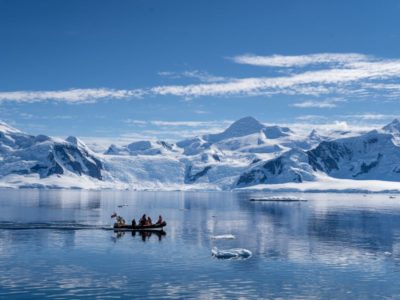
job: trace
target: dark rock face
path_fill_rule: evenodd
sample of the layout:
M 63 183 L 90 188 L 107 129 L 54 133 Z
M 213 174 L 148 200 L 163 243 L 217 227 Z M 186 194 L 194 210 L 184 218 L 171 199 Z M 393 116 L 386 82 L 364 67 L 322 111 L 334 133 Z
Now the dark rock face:
M 206 175 L 208 171 L 212 168 L 211 166 L 207 166 L 202 170 L 193 174 L 191 174 L 192 168 L 192 166 L 188 166 L 186 169 L 185 174 L 185 183 L 193 183 L 196 181 L 201 177 Z
M 273 175 L 277 175 L 282 173 L 282 168 L 283 166 L 282 161 L 282 157 L 279 157 L 275 159 L 269 161 L 263 165 L 263 168 Z
M 236 186 L 241 187 L 250 185 L 254 185 L 260 183 L 266 183 L 267 179 L 267 177 L 263 171 L 258 169 L 255 169 L 241 175 L 238 180 Z
M 360 168 L 360 171 L 356 174 L 352 176 L 355 177 L 356 177 L 362 174 L 366 174 L 367 173 L 372 169 L 378 165 L 380 161 L 383 156 L 380 152 L 377 157 L 377 160 L 372 162 L 368 164 L 367 165 L 364 161 L 362 164 Z
M 56 157 L 62 161 L 62 165 L 69 170 L 75 173 L 80 175 L 84 174 L 97 179 L 102 180 L 101 170 L 103 169 L 102 164 L 100 161 L 83 149 L 80 149 L 74 145 L 68 144 L 56 144 L 53 149 Z
M 215 159 L 213 160 L 220 161 L 221 161 L 219 155 L 218 154 L 214 154 L 211 156 Z
M 79 175 L 86 175 L 97 179 L 102 180 L 102 176 L 101 171 L 103 167 L 102 163 L 96 158 L 83 149 L 79 149 L 77 146 L 69 144 L 61 144 L 55 143 L 51 149 L 46 161 L 38 163 L 31 167 L 28 173 L 37 173 L 42 178 L 48 177 L 52 175 L 61 175 L 65 173 L 65 169 Z
M 309 159 L 309 164 L 314 168 L 312 169 L 322 171 L 328 173 L 335 169 L 339 170 L 338 163 L 341 159 L 351 160 L 352 156 L 352 150 L 348 148 L 344 145 L 333 141 L 329 142 L 325 141 L 319 144 L 316 148 L 311 150 L 307 152 Z
M 279 157 L 268 161 L 261 166 L 251 170 L 248 172 L 242 174 L 237 181 L 236 186 L 240 187 L 252 185 L 259 184 L 267 183 L 269 177 L 273 177 L 282 173 L 283 167 L 283 161 L 282 157 Z
M 170 144 L 164 141 L 159 141 L 158 143 L 161 145 L 166 149 L 172 151 L 173 149 L 173 145 Z

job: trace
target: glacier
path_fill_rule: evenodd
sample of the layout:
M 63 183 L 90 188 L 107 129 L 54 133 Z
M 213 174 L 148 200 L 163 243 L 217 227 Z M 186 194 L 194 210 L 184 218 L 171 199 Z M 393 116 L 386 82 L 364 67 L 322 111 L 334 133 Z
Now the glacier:
M 71 136 L 64 140 L 43 135 L 30 135 L 0 121 L 0 188 L 48 188 L 158 190 L 228 190 L 316 191 L 400 192 L 400 123 L 397 119 L 383 127 L 367 132 L 353 132 L 333 131 L 323 134 L 313 129 L 309 134 L 298 133 L 295 128 L 276 126 L 268 126 L 251 117 L 245 117 L 233 123 L 221 133 L 196 136 L 173 143 L 160 140 L 139 140 L 126 145 L 110 145 L 108 149 L 102 153 L 93 151 L 79 138 Z

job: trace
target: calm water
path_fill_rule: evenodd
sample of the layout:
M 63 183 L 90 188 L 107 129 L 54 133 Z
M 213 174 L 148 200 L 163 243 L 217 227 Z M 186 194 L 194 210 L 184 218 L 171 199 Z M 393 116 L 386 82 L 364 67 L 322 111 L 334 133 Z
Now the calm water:
M 13 191 L 0 189 L 0 298 L 13 299 L 118 298 L 202 298 L 206 299 L 265 298 L 325 298 L 347 299 L 364 298 L 400 298 L 400 196 L 378 195 L 314 194 L 301 196 L 310 201 L 299 203 L 254 203 L 247 200 L 261 195 L 247 193 L 115 192 L 48 191 L 30 190 Z M 145 212 L 156 218 L 161 212 L 168 223 L 165 236 L 144 236 L 127 233 L 120 235 L 104 228 L 111 225 L 110 215 L 114 210 L 129 219 Z M 239 260 L 221 260 L 210 256 L 213 245 L 221 249 L 244 248 L 253 252 L 252 258 Z M 237 237 L 233 240 L 212 240 L 210 235 L 232 234 Z

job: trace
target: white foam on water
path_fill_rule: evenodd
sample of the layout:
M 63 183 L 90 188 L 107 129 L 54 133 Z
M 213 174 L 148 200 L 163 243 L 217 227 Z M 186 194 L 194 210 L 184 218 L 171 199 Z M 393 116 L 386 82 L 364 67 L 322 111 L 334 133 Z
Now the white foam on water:
M 212 234 L 211 239 L 220 240 L 228 240 L 235 239 L 235 236 L 231 234 L 224 234 L 222 235 L 213 235 Z
M 246 259 L 251 257 L 253 253 L 249 250 L 241 248 L 235 248 L 231 249 L 221 250 L 216 247 L 213 247 L 211 251 L 212 255 L 213 256 L 220 259 Z

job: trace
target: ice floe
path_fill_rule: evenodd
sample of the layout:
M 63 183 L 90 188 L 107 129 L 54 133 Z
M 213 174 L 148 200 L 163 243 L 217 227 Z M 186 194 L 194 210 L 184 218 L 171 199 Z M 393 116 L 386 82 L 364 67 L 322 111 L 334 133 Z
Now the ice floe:
M 222 235 L 213 235 L 212 234 L 211 239 L 220 240 L 228 240 L 235 239 L 235 236 L 231 234 L 224 234 Z
M 211 251 L 212 255 L 213 256 L 220 259 L 246 259 L 251 257 L 253 253 L 249 250 L 241 248 L 235 248 L 231 249 L 221 250 L 216 247 L 213 247 Z
M 271 202 L 275 201 L 288 202 L 304 202 L 308 200 L 302 198 L 290 196 L 270 196 L 272 197 L 258 198 L 251 198 L 250 201 L 259 202 Z

